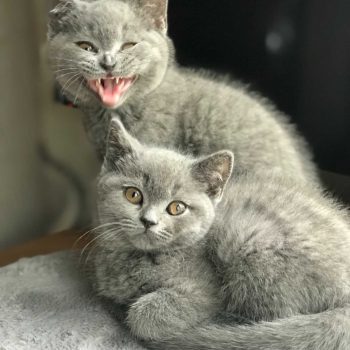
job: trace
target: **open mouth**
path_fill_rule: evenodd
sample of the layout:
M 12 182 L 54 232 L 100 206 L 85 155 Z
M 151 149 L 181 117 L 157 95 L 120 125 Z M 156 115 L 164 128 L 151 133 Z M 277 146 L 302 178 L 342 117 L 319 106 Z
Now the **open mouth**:
M 130 88 L 135 81 L 137 77 L 108 77 L 104 78 L 96 79 L 92 80 L 88 80 L 88 85 L 92 91 L 93 91 L 97 94 L 104 105 L 109 108 L 116 108 L 122 101 L 123 96 Z

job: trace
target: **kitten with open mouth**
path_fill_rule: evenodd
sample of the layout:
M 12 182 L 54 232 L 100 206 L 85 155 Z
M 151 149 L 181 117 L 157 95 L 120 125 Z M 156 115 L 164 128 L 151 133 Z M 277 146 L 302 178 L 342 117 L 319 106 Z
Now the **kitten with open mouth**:
M 90 89 L 97 94 L 103 104 L 108 108 L 114 108 L 119 105 L 120 105 L 123 100 L 124 96 L 131 87 L 137 78 L 135 77 L 118 77 L 108 76 L 104 78 L 88 80 L 87 83 Z
M 226 148 L 236 153 L 236 171 L 252 171 L 258 173 L 272 169 L 288 177 L 292 175 L 302 181 L 319 183 L 317 172 L 305 143 L 285 117 L 265 100 L 248 91 L 240 84 L 199 71 L 179 67 L 174 60 L 174 47 L 167 33 L 167 0 L 140 0 L 136 1 L 106 0 L 60 0 L 59 5 L 50 13 L 49 32 L 49 57 L 58 82 L 65 96 L 85 112 L 84 124 L 102 160 L 105 154 L 109 122 L 113 116 L 117 116 L 131 133 L 144 143 L 176 148 L 195 155 L 204 155 Z

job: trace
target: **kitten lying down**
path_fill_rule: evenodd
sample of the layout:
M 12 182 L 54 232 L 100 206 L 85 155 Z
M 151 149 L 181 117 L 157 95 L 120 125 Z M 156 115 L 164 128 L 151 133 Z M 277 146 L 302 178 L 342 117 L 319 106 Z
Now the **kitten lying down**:
M 272 173 L 253 175 L 232 173 L 233 155 L 230 151 L 221 151 L 205 157 L 194 158 L 169 150 L 142 145 L 128 134 L 120 122 L 114 118 L 111 124 L 106 156 L 98 183 L 98 211 L 100 228 L 96 235 L 96 245 L 92 253 L 92 279 L 97 293 L 127 307 L 126 322 L 133 334 L 153 349 L 291 349 L 344 350 L 350 348 L 350 230 L 347 212 L 332 200 L 309 188 L 296 186 L 289 180 L 279 178 Z M 229 318 L 244 320 L 239 323 L 229 323 Z

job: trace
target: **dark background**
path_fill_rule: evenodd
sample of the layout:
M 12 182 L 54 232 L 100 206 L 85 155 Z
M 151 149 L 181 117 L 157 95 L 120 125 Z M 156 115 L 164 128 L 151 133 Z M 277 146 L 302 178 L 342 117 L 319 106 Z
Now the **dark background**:
M 183 65 L 208 68 L 224 73 L 228 73 L 271 99 L 281 111 L 286 112 L 311 144 L 317 162 L 321 169 L 345 175 L 350 175 L 350 0 L 174 0 L 170 0 L 169 17 L 169 32 L 175 43 L 178 61 Z

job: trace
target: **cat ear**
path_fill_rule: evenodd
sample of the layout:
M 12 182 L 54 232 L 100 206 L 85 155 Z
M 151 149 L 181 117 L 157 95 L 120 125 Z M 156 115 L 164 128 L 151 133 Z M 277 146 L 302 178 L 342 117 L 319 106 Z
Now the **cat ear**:
M 140 143 L 127 132 L 124 127 L 122 123 L 116 118 L 112 118 L 109 128 L 109 134 L 107 143 L 105 159 L 104 166 L 109 170 L 118 170 L 122 169 L 124 165 L 128 163 L 133 162 L 137 159 L 138 151 L 141 147 Z
M 216 201 L 220 201 L 222 195 L 226 184 L 232 173 L 234 160 L 234 156 L 232 152 L 228 151 L 221 151 L 196 161 L 192 167 L 192 173 L 195 179 L 200 182 L 205 184 L 207 187 L 206 192 L 208 196 Z
M 142 7 L 145 12 L 151 19 L 155 27 L 160 30 L 165 34 L 166 34 L 167 30 L 167 18 L 168 4 L 168 0 L 139 0 Z
M 57 5 L 49 12 L 48 37 L 51 38 L 61 31 L 64 30 L 65 22 L 66 17 L 72 14 L 75 8 L 77 8 L 80 4 L 85 2 L 80 0 L 59 0 Z

